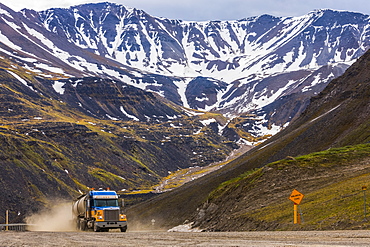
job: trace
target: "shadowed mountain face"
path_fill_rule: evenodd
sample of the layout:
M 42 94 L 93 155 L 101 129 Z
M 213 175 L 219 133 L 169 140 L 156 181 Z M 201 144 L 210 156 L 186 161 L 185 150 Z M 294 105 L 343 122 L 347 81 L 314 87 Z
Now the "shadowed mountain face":
M 317 96 L 312 99 L 308 107 L 301 116 L 289 126 L 270 139 L 214 173 L 130 209 L 129 213 L 135 222 L 145 225 L 148 218 L 154 218 L 158 224 L 165 228 L 169 228 L 186 222 L 195 222 L 193 226 L 212 231 L 227 231 L 281 229 L 294 229 L 285 224 L 283 220 L 270 221 L 262 216 L 254 217 L 253 212 L 259 213 L 261 208 L 278 203 L 275 210 L 283 211 L 282 206 L 294 188 L 300 188 L 308 192 L 314 192 L 333 184 L 345 181 L 354 177 L 358 179 L 368 174 L 368 156 L 359 149 L 350 155 L 339 149 L 327 154 L 323 153 L 317 165 L 306 164 L 313 158 L 305 157 L 299 159 L 294 157 L 333 148 L 370 142 L 369 128 L 370 106 L 370 52 L 367 52 L 340 77 L 334 80 Z M 353 229 L 350 227 L 360 227 L 361 220 L 357 223 L 337 218 L 338 229 Z M 275 165 L 265 165 L 282 159 L 286 160 Z M 306 229 L 316 229 L 314 224 L 306 225 Z M 330 225 L 324 227 L 332 230 Z M 320 157 L 319 153 L 312 157 Z M 253 170 L 263 167 L 255 172 Z
M 13 222 L 21 220 L 32 212 L 53 205 L 57 198 L 70 200 L 90 187 L 129 191 L 141 188 L 150 188 L 171 172 L 194 166 L 204 166 L 224 159 L 237 145 L 218 134 L 218 128 L 214 129 L 201 122 L 207 119 L 206 114 L 185 109 L 156 95 L 118 81 L 93 77 L 58 80 L 48 80 L 29 76 L 25 73 L 18 72 L 19 76 L 13 72 L 6 70 L 0 70 L 0 105 L 1 113 L 0 136 L 0 164 L 1 168 L 0 179 L 4 197 L 0 204 L 0 209 L 20 212 L 19 216 L 13 218 Z M 209 119 L 219 118 L 223 123 L 221 114 L 208 114 Z

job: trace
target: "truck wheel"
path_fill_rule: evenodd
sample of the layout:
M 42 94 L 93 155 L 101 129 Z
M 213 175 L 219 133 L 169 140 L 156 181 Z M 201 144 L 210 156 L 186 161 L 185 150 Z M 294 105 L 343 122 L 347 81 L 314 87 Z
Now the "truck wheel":
M 79 228 L 81 231 L 85 231 L 86 229 L 86 222 L 83 220 L 82 219 L 79 223 Z
M 101 231 L 100 227 L 98 227 L 94 222 L 94 229 L 93 227 L 94 232 L 100 232 Z
M 123 227 L 120 228 L 121 232 L 126 232 L 127 230 L 127 226 Z

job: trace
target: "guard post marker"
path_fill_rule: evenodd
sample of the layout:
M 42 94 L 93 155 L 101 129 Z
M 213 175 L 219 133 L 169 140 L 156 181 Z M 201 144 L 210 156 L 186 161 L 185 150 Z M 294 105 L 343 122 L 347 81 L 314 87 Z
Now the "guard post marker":
M 9 225 L 8 227 L 9 223 L 9 210 L 6 210 L 6 226 L 5 231 L 8 231 L 9 229 Z
M 366 208 L 366 192 L 367 188 L 366 186 L 362 186 L 363 195 L 364 205 L 364 220 L 366 220 L 367 211 Z

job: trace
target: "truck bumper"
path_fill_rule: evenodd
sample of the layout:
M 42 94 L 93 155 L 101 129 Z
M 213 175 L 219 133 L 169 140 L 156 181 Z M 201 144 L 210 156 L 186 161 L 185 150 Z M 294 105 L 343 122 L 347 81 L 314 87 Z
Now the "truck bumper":
M 100 222 L 96 221 L 95 223 L 97 227 L 102 228 L 109 229 L 113 229 L 118 228 L 127 227 L 127 222 L 125 221 L 112 221 L 106 222 L 108 221 L 103 222 Z

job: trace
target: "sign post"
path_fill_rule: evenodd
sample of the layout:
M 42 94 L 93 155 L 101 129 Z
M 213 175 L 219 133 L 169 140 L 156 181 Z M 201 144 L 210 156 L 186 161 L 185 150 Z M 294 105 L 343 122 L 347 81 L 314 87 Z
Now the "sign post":
M 294 202 L 294 214 L 293 221 L 294 219 L 294 224 L 299 224 L 300 222 L 299 216 L 298 213 L 298 206 L 301 202 L 304 196 L 303 194 L 298 191 L 294 189 L 289 198 L 290 200 Z
M 293 223 L 295 224 L 299 223 L 298 220 L 299 219 L 298 212 L 298 206 L 295 202 L 294 204 L 294 212 Z

